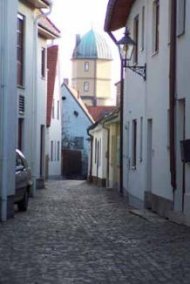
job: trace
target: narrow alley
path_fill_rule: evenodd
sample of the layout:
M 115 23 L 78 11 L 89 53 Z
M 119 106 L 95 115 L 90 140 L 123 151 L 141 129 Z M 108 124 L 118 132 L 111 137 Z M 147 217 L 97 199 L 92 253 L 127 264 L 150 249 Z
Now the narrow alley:
M 190 228 L 172 223 L 164 219 L 158 218 L 147 220 L 130 213 L 125 198 L 120 197 L 116 191 L 90 185 L 83 181 L 49 181 L 46 185 L 46 189 L 37 191 L 35 198 L 31 198 L 28 211 L 24 213 L 17 212 L 14 218 L 0 224 L 0 284 L 39 284 L 43 283 L 66 284 L 74 283 L 78 284 L 91 283 L 95 284 L 102 283 L 155 284 L 163 283 L 174 284 L 190 283 Z

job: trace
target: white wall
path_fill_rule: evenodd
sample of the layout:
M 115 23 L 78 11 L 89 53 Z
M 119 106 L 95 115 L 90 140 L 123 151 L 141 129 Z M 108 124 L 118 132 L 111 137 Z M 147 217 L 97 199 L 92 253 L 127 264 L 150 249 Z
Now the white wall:
M 0 208 L 1 210 L 0 215 L 0 219 L 5 221 L 7 217 L 7 211 L 12 210 L 13 212 L 13 203 L 9 204 L 8 197 L 15 193 L 15 159 L 16 137 L 16 128 L 17 124 L 16 113 L 16 76 L 16 39 L 17 11 L 17 1 L 9 0 L 0 0 L 0 63 L 1 67 L 0 78 L 0 89 L 1 87 L 0 95 L 0 152 Z
M 58 60 L 57 64 L 54 91 L 53 97 L 54 101 L 54 105 L 55 117 L 51 119 L 51 124 L 49 128 L 48 151 L 49 157 L 49 176 L 60 176 L 61 174 L 61 106 L 62 102 L 61 95 L 61 90 L 60 77 Z M 53 141 L 56 146 L 56 152 L 54 156 L 54 159 L 55 160 L 51 161 L 51 141 Z M 57 103 L 59 100 L 59 120 L 57 117 Z M 58 161 L 57 154 L 58 149 L 57 145 L 58 141 L 59 143 L 59 159 Z
M 134 18 L 139 14 L 139 58 L 138 65 L 142 65 L 147 64 L 147 80 L 143 82 L 143 78 L 129 70 L 126 71 L 126 78 L 124 104 L 124 172 L 128 173 L 124 177 L 124 188 L 130 193 L 134 200 L 136 199 L 137 204 L 143 205 L 144 193 L 148 188 L 148 175 L 151 175 L 151 186 L 150 191 L 159 196 L 172 200 L 172 190 L 170 184 L 169 157 L 168 142 L 168 124 L 169 92 L 169 56 L 168 33 L 168 26 L 169 20 L 168 5 L 169 1 L 160 1 L 160 28 L 159 49 L 158 53 L 153 54 L 152 47 L 152 18 L 153 20 L 152 7 L 153 1 L 143 0 L 137 0 L 132 8 L 127 24 L 131 33 L 131 37 L 133 37 L 133 28 Z M 137 160 L 136 169 L 131 168 L 132 142 L 132 120 L 137 119 Z M 148 140 L 147 123 L 148 119 L 152 119 L 152 149 L 149 150 L 152 161 L 151 173 L 148 169 L 147 150 Z M 145 43 L 144 50 L 141 50 L 141 38 L 142 8 L 143 4 L 145 7 Z M 140 159 L 140 122 L 141 116 L 143 119 L 143 145 L 142 162 Z M 125 146 L 129 142 L 129 151 L 127 151 L 128 146 Z M 130 159 L 130 168 L 128 163 Z

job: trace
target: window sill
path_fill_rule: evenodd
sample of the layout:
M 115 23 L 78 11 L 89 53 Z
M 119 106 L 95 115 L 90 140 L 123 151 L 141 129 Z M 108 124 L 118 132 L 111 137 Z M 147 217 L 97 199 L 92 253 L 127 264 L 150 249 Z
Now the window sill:
M 17 85 L 18 90 L 19 89 L 23 89 L 24 91 L 25 87 L 26 86 L 18 85 Z
M 159 51 L 160 50 L 156 51 L 153 51 L 152 56 L 153 57 L 157 55 L 158 55 Z

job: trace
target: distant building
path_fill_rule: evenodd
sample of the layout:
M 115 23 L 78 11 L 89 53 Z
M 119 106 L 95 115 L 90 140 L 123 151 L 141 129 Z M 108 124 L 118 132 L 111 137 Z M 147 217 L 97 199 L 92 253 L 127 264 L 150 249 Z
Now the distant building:
M 54 45 L 47 48 L 47 57 L 48 79 L 47 105 L 47 135 L 46 140 L 47 144 L 46 149 L 47 168 L 46 173 L 46 177 L 61 177 L 61 89 L 59 69 L 59 50 L 57 45 Z
M 89 137 L 87 133 L 87 128 L 95 122 L 89 113 L 84 103 L 78 95 L 78 94 L 75 90 L 68 87 L 67 84 L 63 83 L 61 88 L 62 92 L 62 175 L 67 178 L 86 178 L 88 169 Z
M 76 37 L 76 42 L 72 57 L 72 87 L 77 90 L 80 96 L 84 103 L 88 106 L 107 106 L 112 104 L 111 83 L 111 73 L 112 57 L 110 49 L 108 44 L 104 36 L 91 29 L 91 30 L 82 37 L 78 35 Z

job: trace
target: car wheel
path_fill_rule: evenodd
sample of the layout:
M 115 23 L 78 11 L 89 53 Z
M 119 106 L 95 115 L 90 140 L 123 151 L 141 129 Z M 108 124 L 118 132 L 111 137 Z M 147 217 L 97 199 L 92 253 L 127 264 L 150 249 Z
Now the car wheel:
M 27 190 L 26 189 L 23 199 L 19 202 L 18 203 L 18 210 L 21 211 L 27 211 L 28 205 L 29 195 Z

